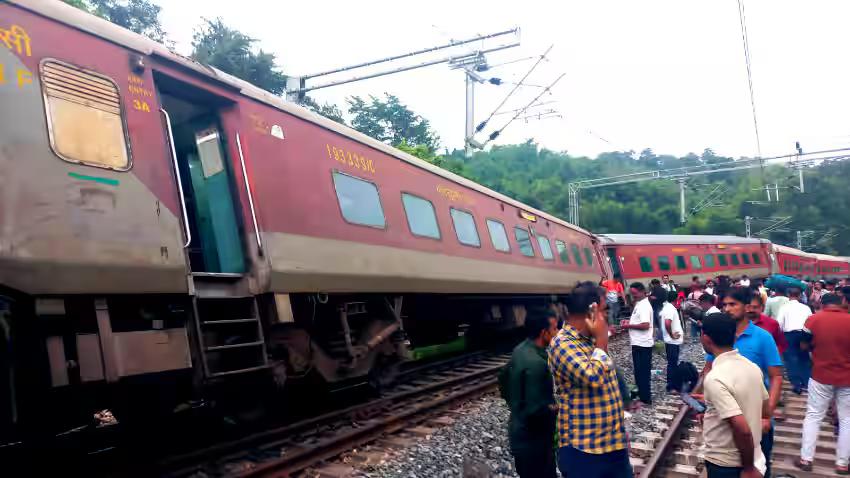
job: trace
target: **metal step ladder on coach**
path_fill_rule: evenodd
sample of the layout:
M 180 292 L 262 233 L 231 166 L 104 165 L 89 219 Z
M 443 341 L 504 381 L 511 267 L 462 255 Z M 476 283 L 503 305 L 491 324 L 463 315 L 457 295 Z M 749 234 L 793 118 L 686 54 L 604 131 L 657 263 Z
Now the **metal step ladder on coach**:
M 195 316 L 195 332 L 205 377 L 214 378 L 257 371 L 269 367 L 266 344 L 257 304 L 256 298 L 245 291 L 240 292 L 238 283 L 242 278 L 242 274 L 221 274 L 193 273 L 195 292 L 193 300 Z

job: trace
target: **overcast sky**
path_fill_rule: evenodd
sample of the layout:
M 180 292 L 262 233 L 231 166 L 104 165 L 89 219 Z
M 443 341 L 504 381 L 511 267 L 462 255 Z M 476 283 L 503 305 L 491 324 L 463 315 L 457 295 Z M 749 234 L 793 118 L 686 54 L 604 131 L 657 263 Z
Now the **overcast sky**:
M 755 156 L 756 146 L 736 0 L 511 1 L 431 0 L 427 2 L 372 1 L 154 0 L 162 6 L 163 25 L 182 53 L 189 53 L 193 26 L 208 18 L 220 16 L 228 24 L 258 39 L 261 47 L 276 54 L 285 73 L 295 75 L 312 73 L 518 26 L 521 30 L 521 46 L 487 56 L 492 65 L 541 54 L 552 43 L 555 48 L 527 82 L 546 85 L 562 73 L 566 75 L 543 100 L 556 102 L 536 109 L 556 108 L 561 118 L 512 122 L 496 143 L 515 143 L 532 137 L 546 148 L 591 156 L 604 151 L 652 148 L 655 152 L 682 155 L 709 147 L 724 155 Z M 745 0 L 756 103 L 763 156 L 789 153 L 798 139 L 807 152 L 850 145 L 847 115 L 850 109 L 849 1 L 843 0 Z M 463 73 L 439 65 L 314 92 L 317 100 L 343 104 L 346 96 L 393 93 L 412 109 L 431 121 L 446 148 L 463 147 L 465 109 Z M 484 84 L 476 88 L 476 122 L 488 116 L 513 86 Z M 484 75 L 518 82 L 534 61 L 523 61 L 495 68 Z M 517 92 L 503 110 L 520 108 L 541 91 L 529 86 Z M 491 125 L 501 127 L 511 115 L 497 115 Z

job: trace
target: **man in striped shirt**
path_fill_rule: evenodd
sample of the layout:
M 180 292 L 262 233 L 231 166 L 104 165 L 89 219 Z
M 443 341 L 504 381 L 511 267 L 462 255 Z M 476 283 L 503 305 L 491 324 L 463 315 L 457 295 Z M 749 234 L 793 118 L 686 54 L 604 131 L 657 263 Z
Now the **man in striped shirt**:
M 562 475 L 586 478 L 631 478 L 632 472 L 629 460 L 622 399 L 613 362 L 607 354 L 608 332 L 603 310 L 604 306 L 602 291 L 593 284 L 588 282 L 579 284 L 566 300 L 569 314 L 566 324 L 551 343 L 548 352 L 549 367 L 552 372 L 557 391 L 559 449 L 558 454 L 558 466 Z

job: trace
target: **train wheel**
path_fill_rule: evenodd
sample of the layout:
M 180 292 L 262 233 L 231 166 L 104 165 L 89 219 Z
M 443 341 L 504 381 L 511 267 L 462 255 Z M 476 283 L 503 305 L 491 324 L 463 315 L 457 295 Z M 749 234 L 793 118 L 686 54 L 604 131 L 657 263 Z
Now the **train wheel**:
M 380 394 L 383 390 L 395 382 L 400 373 L 400 363 L 396 357 L 391 356 L 379 355 L 376 359 L 368 375 L 368 380 L 369 384 L 374 390 Z

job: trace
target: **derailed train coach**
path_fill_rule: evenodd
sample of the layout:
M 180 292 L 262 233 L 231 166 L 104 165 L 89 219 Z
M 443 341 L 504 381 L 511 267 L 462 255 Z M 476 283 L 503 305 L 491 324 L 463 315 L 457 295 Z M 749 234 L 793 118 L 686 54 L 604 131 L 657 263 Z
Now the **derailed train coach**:
M 599 236 L 613 273 L 622 277 L 626 282 L 637 281 L 646 282 L 667 275 L 674 282 L 680 284 L 690 284 L 693 276 L 704 280 L 723 275 L 736 279 L 746 275 L 751 278 L 758 279 L 777 274 L 814 279 L 836 279 L 850 276 L 850 263 L 846 257 L 812 253 L 773 243 L 766 239 L 716 235 L 603 234 Z
M 543 305 L 581 280 L 597 281 L 609 272 L 596 239 L 584 230 L 403 153 L 226 74 L 170 52 L 164 46 L 57 1 L 15 0 L 0 4 L 0 244 L 0 428 L 11 433 L 30 422 L 59 422 L 103 408 L 113 408 L 118 416 L 136 409 L 169 408 L 210 383 L 283 384 L 293 375 L 316 374 L 329 383 L 367 376 L 380 381 L 401 362 L 430 346 L 519 327 L 529 307 Z

